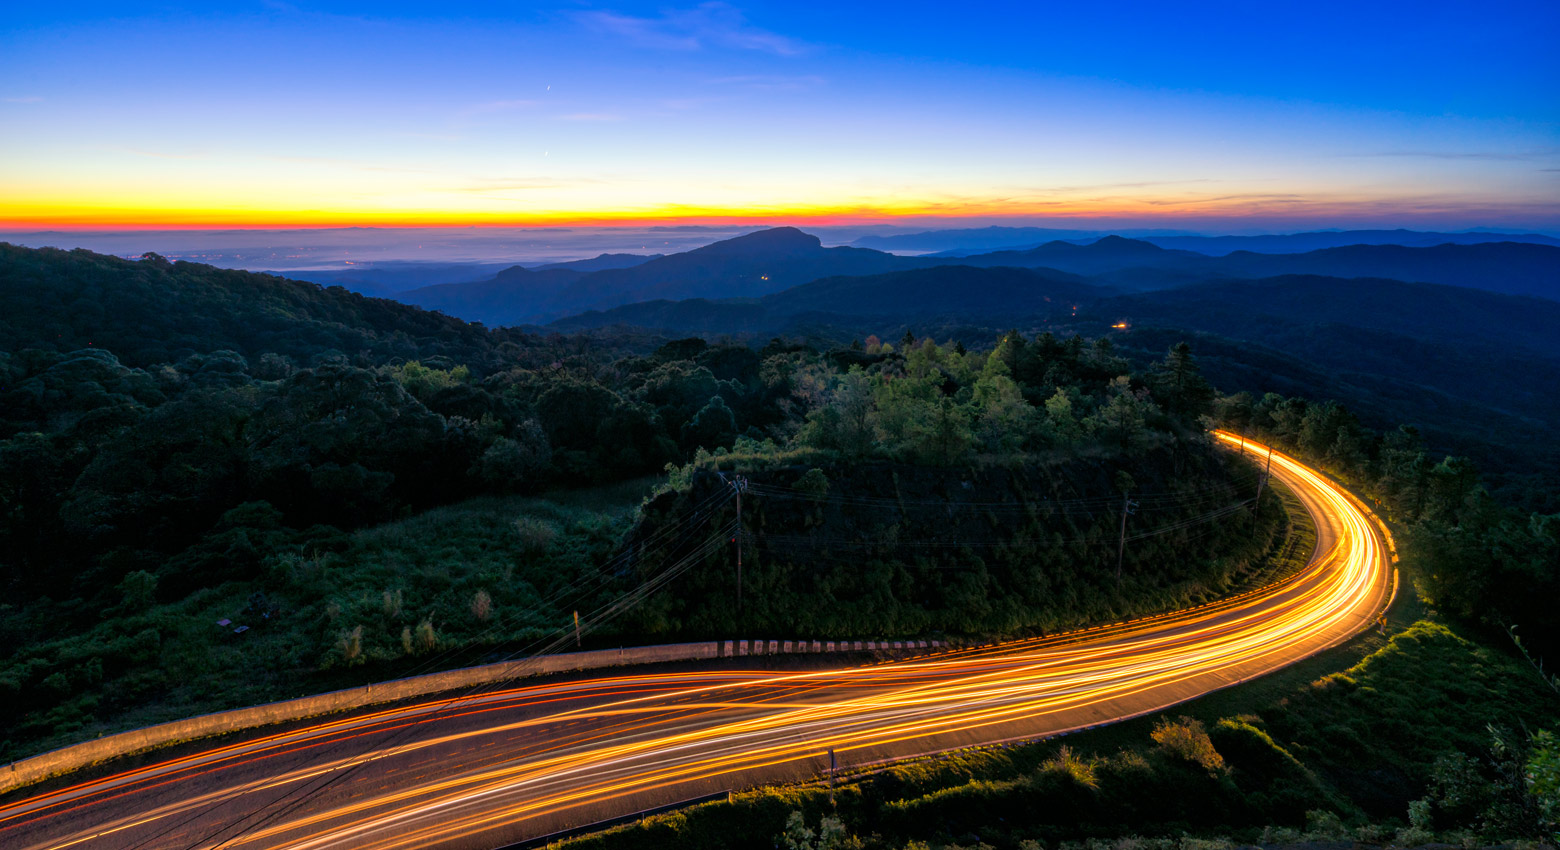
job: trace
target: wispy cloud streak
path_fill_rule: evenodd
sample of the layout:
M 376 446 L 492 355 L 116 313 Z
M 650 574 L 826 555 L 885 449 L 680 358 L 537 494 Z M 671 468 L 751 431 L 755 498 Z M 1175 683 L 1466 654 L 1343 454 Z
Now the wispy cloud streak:
M 765 52 L 782 56 L 794 56 L 807 52 L 808 46 L 794 39 L 750 25 L 739 10 L 723 2 L 707 2 L 693 8 L 668 10 L 658 17 L 639 17 L 604 11 L 584 12 L 577 17 L 588 26 L 625 39 L 639 46 L 656 49 L 691 51 L 712 47 Z

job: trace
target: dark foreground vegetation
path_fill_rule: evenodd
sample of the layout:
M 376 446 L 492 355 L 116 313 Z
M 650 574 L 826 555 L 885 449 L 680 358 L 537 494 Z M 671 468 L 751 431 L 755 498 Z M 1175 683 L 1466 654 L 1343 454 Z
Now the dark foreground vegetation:
M 576 610 L 595 640 L 617 643 L 732 635 L 816 637 L 1012 634 L 1206 599 L 1274 568 L 1293 532 L 1274 497 L 1253 513 L 1253 472 L 1209 445 L 1200 420 L 1214 397 L 1185 346 L 1136 371 L 1105 342 L 1009 335 L 978 350 L 913 337 L 826 349 L 775 341 L 764 347 L 494 332 L 398 304 L 286 280 L 190 264 L 0 247 L 0 518 L 0 637 L 12 650 L 0 665 L 1 758 L 173 717 L 554 648 Z M 742 535 L 727 535 L 734 505 L 714 469 L 743 472 L 753 483 Z M 731 537 L 739 537 L 750 564 L 743 610 L 735 613 Z M 963 513 L 935 540 L 915 530 L 936 504 Z M 1119 580 L 1115 569 L 1122 507 L 1136 500 Z M 669 465 L 671 478 L 641 516 L 638 505 Z
M 1560 614 L 1554 602 L 1560 598 L 1560 515 L 1524 511 L 1502 503 L 1488 492 L 1474 464 L 1468 458 L 1434 454 L 1415 427 L 1405 424 L 1381 434 L 1364 427 L 1349 409 L 1333 401 L 1318 403 L 1269 393 L 1258 400 L 1242 392 L 1218 400 L 1218 418 L 1228 427 L 1249 433 L 1308 459 L 1351 485 L 1393 524 L 1404 559 L 1413 566 L 1421 594 L 1441 611 L 1481 628 L 1486 636 L 1499 638 L 1515 627 L 1531 650 L 1543 658 L 1560 658 Z

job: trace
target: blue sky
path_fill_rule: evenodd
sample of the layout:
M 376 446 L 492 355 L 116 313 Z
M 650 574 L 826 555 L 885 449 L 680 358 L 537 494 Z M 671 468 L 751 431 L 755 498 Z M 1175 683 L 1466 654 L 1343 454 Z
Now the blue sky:
M 0 29 L 0 223 L 58 226 L 216 226 L 693 221 L 1079 221 L 1219 227 L 1360 225 L 1560 227 L 1560 3 L 1018 5 L 725 3 L 645 4 L 269 3 L 237 4 L 36 4 L 9 11 Z

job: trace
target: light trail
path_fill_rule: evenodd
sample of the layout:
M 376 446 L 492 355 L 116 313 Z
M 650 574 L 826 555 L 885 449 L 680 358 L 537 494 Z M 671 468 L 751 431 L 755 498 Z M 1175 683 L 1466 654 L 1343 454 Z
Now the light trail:
M 1388 599 L 1392 580 L 1384 530 L 1346 493 L 1315 471 L 1275 451 L 1272 471 L 1297 494 L 1318 525 L 1318 548 L 1308 567 L 1283 581 L 1197 608 L 1062 635 L 867 667 L 804 672 L 720 671 L 623 675 L 514 687 L 469 698 L 450 711 L 448 699 L 381 710 L 238 741 L 0 806 L 0 844 L 22 850 L 75 847 L 334 848 L 489 847 L 723 789 L 816 776 L 831 749 L 845 767 L 983 743 L 1044 736 L 1151 712 L 1272 670 L 1336 644 L 1369 625 Z M 342 777 L 299 800 L 290 795 L 312 779 Z M 1238 438 L 1220 431 L 1214 437 L 1234 447 Z

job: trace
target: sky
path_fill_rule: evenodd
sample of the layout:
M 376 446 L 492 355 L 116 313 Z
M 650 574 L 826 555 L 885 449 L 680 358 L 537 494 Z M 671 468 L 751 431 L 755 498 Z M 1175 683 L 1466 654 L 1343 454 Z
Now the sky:
M 0 230 L 208 228 L 817 224 L 1155 226 L 1213 232 L 1388 226 L 1560 230 L 1560 2 L 1050 3 L 995 4 L 778 2 L 482 4 L 413 2 L 192 4 L 153 2 L 12 3 L 0 24 Z

